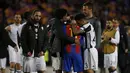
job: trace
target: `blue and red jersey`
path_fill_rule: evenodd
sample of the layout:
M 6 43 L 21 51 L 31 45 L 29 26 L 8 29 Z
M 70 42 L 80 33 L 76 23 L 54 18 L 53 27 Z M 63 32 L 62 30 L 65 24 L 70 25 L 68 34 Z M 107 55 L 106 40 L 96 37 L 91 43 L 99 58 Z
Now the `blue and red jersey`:
M 80 53 L 81 49 L 80 45 L 73 43 L 75 44 L 67 44 L 64 48 L 67 53 L 68 53 L 75 51 L 75 53 Z M 71 25 L 67 24 L 69 25 L 64 25 L 63 29 L 65 34 L 68 36 L 78 38 L 82 44 L 83 40 L 83 37 L 81 36 L 74 36 L 72 30 Z M 77 25 L 77 29 L 80 29 L 79 25 L 78 27 Z M 73 47 L 75 49 L 72 51 Z
M 82 72 L 83 70 L 83 63 L 81 51 L 81 46 L 78 44 L 74 44 L 76 43 L 72 44 L 68 44 L 64 47 L 63 56 L 63 63 L 62 67 L 63 65 L 63 70 L 67 72 L 70 72 L 73 65 L 73 67 L 74 71 L 77 72 Z M 71 25 L 64 25 L 63 30 L 64 30 L 64 34 L 68 35 L 66 36 L 74 37 L 80 40 L 81 43 L 83 41 L 83 37 L 81 36 L 74 36 L 72 30 Z M 77 29 L 79 29 L 81 28 L 77 26 Z

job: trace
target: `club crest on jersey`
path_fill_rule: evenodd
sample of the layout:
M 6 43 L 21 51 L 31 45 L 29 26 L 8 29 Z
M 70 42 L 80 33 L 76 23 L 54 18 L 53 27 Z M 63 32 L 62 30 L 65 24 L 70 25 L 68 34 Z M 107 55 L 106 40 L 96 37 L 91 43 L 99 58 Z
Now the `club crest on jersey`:
M 45 28 L 41 27 L 42 30 L 45 30 L 43 29 Z

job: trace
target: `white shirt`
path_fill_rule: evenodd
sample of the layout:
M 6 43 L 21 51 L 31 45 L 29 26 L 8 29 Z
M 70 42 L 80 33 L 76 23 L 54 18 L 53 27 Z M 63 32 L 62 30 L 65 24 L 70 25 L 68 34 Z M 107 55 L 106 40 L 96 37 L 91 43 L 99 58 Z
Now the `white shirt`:
M 119 28 L 115 29 L 117 30 L 115 34 L 114 38 L 111 38 L 110 42 L 114 44 L 118 45 L 120 41 L 120 37 Z
M 19 25 L 18 29 L 18 33 L 20 37 L 21 35 L 22 30 L 23 26 L 27 23 L 25 21 L 24 23 Z
M 21 32 L 23 25 L 26 25 L 24 24 L 15 25 L 17 24 L 12 24 L 10 25 L 9 25 L 11 29 L 9 33 L 9 35 L 12 41 L 16 44 L 18 44 L 18 37 L 17 39 L 18 34 L 21 35 Z

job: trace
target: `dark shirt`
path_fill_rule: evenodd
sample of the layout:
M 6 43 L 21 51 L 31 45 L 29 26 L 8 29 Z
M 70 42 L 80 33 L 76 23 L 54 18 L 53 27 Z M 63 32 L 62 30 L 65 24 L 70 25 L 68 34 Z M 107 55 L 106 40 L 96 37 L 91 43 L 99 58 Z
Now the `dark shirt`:
M 3 27 L 1 23 L 0 26 L 0 58 L 4 58 L 7 57 L 8 53 L 7 49 L 8 45 L 11 45 L 13 47 L 17 46 L 16 45 L 10 38 L 7 31 L 4 29 L 4 25 Z
M 28 56 L 27 53 L 29 52 L 33 53 L 34 50 L 34 55 L 36 58 L 41 51 L 45 52 L 48 46 L 48 38 L 46 26 L 41 24 L 42 23 L 38 23 L 39 25 L 40 26 L 36 27 L 33 25 L 36 24 L 30 21 L 28 21 L 26 25 L 23 27 L 21 35 L 21 42 L 23 50 L 23 54 L 26 56 Z

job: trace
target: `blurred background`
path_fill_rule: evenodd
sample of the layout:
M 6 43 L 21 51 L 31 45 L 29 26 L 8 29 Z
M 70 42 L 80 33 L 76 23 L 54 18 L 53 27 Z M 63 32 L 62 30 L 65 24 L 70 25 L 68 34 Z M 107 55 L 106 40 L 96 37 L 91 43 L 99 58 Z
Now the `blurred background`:
M 104 21 L 105 21 L 107 17 L 112 17 L 117 16 L 122 20 L 124 24 L 129 26 L 130 24 L 130 0 L 0 0 L 0 23 L 3 24 L 6 22 L 8 24 L 12 23 L 13 21 L 13 16 L 15 13 L 19 13 L 25 16 L 26 11 L 27 12 L 31 12 L 33 10 L 38 8 L 38 9 L 42 10 L 43 16 L 45 17 L 43 21 L 45 24 L 49 18 L 50 19 L 52 16 L 52 12 L 57 8 L 64 8 L 68 10 L 70 14 L 73 14 L 81 11 L 82 4 L 86 2 L 91 1 L 93 4 L 94 2 L 94 12 L 95 16 L 97 16 L 100 20 L 102 24 L 102 28 L 106 26 L 104 26 Z

